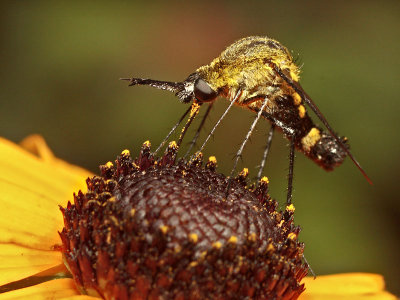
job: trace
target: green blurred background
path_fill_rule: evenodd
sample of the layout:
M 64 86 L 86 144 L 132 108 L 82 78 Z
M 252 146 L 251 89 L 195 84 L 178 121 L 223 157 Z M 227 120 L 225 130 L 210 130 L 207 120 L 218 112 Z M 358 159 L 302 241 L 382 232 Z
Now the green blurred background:
M 2 1 L 0 6 L 1 69 L 0 134 L 16 142 L 32 133 L 42 134 L 56 154 L 64 159 L 97 172 L 97 165 L 113 159 L 126 147 L 136 155 L 142 142 L 150 138 L 155 148 L 186 108 L 172 94 L 144 87 L 129 88 L 117 78 L 133 75 L 173 81 L 183 80 L 200 65 L 208 63 L 237 38 L 252 35 L 267 35 L 276 39 L 292 50 L 302 66 L 302 84 L 337 131 L 349 138 L 353 153 L 375 183 L 370 186 L 349 159 L 333 173 L 327 173 L 299 153 L 296 158 L 294 201 L 296 208 L 296 222 L 304 228 L 299 238 L 306 243 L 306 256 L 317 274 L 357 271 L 382 273 L 385 277 L 390 290 L 400 295 L 400 205 L 397 179 L 400 172 L 399 133 L 400 1 L 247 1 L 211 1 L 185 2 L 85 1 L 62 3 L 54 1 Z M 236 107 L 227 117 L 206 149 L 205 155 L 217 155 L 220 172 L 230 172 L 233 154 L 249 128 L 253 115 L 245 110 Z M 287 142 L 278 132 L 274 138 L 266 172 L 271 182 L 271 195 L 284 203 L 288 160 Z M 255 176 L 269 127 L 267 121 L 262 121 L 244 154 L 240 167 L 249 166 L 251 175 Z M 205 127 L 209 131 L 227 105 L 227 100 L 219 99 Z

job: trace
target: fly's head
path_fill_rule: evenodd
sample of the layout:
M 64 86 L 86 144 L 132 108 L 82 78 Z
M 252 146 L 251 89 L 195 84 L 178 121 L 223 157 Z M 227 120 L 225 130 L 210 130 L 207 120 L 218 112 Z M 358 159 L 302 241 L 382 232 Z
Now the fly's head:
M 202 78 L 201 74 L 195 72 L 188 76 L 186 80 L 182 82 L 180 89 L 175 93 L 178 98 L 184 103 L 187 103 L 192 101 L 196 101 L 200 103 L 214 101 L 219 94 L 218 90 L 214 90 L 206 80 Z

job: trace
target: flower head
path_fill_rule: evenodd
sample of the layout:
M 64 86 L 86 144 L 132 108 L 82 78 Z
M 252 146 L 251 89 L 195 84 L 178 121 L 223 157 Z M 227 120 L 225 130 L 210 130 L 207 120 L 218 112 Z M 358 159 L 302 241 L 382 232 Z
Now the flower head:
M 79 289 L 87 293 L 101 296 L 107 299 L 127 299 L 131 297 L 138 299 L 188 299 L 254 297 L 267 298 L 296 299 L 304 289 L 300 282 L 307 272 L 307 265 L 303 263 L 303 244 L 296 240 L 300 229 L 292 224 L 294 210 L 292 206 L 283 213 L 276 211 L 277 203 L 267 195 L 268 182 L 264 178 L 258 188 L 251 190 L 245 186 L 246 169 L 231 184 L 233 193 L 226 194 L 227 178 L 215 172 L 215 158 L 211 158 L 203 168 L 200 154 L 188 162 L 181 160 L 175 164 L 176 148 L 173 142 L 159 160 L 151 155 L 149 143 L 145 142 L 137 160 L 132 159 L 128 151 L 123 151 L 114 164 L 110 162 L 101 167 L 101 175 L 87 180 L 88 192 L 75 195 L 73 204 L 69 203 L 62 209 L 65 225 L 60 235 L 63 242 L 64 259 L 72 273 Z

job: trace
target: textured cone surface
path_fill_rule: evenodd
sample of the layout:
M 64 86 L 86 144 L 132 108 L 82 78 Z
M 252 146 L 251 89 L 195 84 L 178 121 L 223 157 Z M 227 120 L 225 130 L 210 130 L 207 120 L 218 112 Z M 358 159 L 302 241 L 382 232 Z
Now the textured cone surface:
M 88 191 L 74 195 L 74 204 L 69 203 L 66 208 L 62 208 L 65 226 L 60 234 L 63 244 L 64 261 L 73 275 L 77 286 L 81 292 L 109 299 L 242 299 L 248 297 L 252 299 L 296 299 L 305 288 L 298 283 L 307 274 L 307 266 L 302 262 L 303 245 L 296 240 L 300 229 L 292 224 L 293 211 L 287 210 L 283 213 L 276 211 L 276 202 L 267 195 L 267 183 L 263 183 L 257 188 L 251 190 L 244 185 L 245 178 L 241 173 L 232 183 L 228 197 L 226 197 L 227 178 L 215 172 L 215 163 L 209 161 L 203 169 L 200 156 L 188 162 L 181 161 L 175 164 L 174 160 L 176 149 L 170 147 L 164 156 L 157 161 L 151 156 L 149 146 L 145 142 L 139 157 L 134 161 L 125 150 L 114 164 L 109 163 L 101 167 L 102 176 L 87 179 Z

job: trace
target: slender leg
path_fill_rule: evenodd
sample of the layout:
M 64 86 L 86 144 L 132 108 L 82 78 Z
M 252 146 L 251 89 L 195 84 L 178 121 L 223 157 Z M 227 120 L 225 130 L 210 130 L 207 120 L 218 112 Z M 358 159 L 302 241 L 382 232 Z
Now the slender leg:
M 265 165 L 266 161 L 270 148 L 271 145 L 274 132 L 275 126 L 276 125 L 272 124 L 268 135 L 267 142 L 263 155 L 262 161 L 261 161 L 259 170 L 257 176 L 257 182 L 259 182 L 261 178 Z
M 232 178 L 237 166 L 238 161 L 241 156 L 242 153 L 245 145 L 248 141 L 256 125 L 262 114 L 262 112 L 265 108 L 269 100 L 266 96 L 261 107 L 257 114 L 256 118 L 254 120 L 248 132 L 239 149 L 236 154 L 233 168 L 230 175 L 227 186 L 226 193 L 228 196 Z
M 193 102 L 191 108 L 190 116 L 189 117 L 183 129 L 182 130 L 177 143 L 177 144 L 179 148 L 185 135 L 188 129 L 192 122 L 198 114 L 200 109 L 201 104 L 199 104 L 195 102 Z
M 192 107 L 189 107 L 174 126 L 172 128 L 170 131 L 157 148 L 154 152 L 155 155 L 160 149 L 161 149 L 172 134 L 180 124 L 189 112 L 191 111 Z
M 211 102 L 208 107 L 197 130 L 195 134 L 195 135 L 190 143 L 187 151 L 183 157 L 184 158 L 186 158 L 189 154 L 195 145 L 202 129 L 209 114 L 211 110 L 212 106 L 214 102 Z
M 219 119 L 205 140 L 200 148 L 197 152 L 201 152 L 205 146 L 208 141 L 214 133 L 216 129 L 228 112 L 237 100 L 241 94 L 241 93 L 240 89 L 236 94 L 234 98 L 230 103 L 228 107 L 223 114 Z
M 295 147 L 294 140 L 294 136 L 290 137 L 290 144 L 289 163 L 288 183 L 287 194 L 287 205 L 290 205 L 292 202 L 293 182 L 294 172 L 293 174 L 294 165 Z

